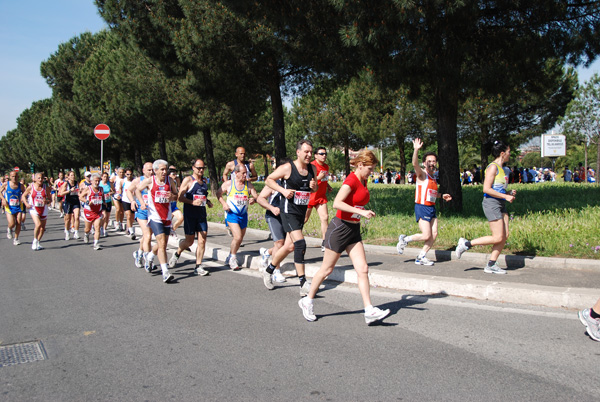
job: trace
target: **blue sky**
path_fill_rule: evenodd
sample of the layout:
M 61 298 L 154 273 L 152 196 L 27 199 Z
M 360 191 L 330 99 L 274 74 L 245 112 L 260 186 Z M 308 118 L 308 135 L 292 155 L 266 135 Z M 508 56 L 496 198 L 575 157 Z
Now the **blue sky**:
M 4 136 L 8 131 L 17 127 L 16 118 L 35 101 L 50 97 L 52 92 L 40 74 L 40 64 L 56 51 L 59 44 L 67 41 L 71 38 L 87 31 L 95 33 L 107 26 L 98 14 L 97 9 L 92 0 L 0 0 L 0 136 Z M 580 83 L 588 80 L 594 72 L 600 72 L 600 61 L 597 60 L 589 69 L 579 69 Z

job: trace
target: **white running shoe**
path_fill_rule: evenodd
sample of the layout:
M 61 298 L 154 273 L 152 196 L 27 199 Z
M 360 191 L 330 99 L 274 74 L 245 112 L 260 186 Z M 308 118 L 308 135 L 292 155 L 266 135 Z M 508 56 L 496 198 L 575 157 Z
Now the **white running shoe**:
M 268 249 L 266 248 L 260 248 L 260 250 L 259 252 L 261 256 L 260 266 L 264 269 L 267 268 L 270 255 L 268 253 Z
M 96 250 L 101 250 L 102 248 L 99 243 L 94 243 L 93 249 Z
M 370 313 L 365 313 L 365 322 L 369 325 L 377 321 L 379 321 L 389 315 L 390 311 L 389 309 L 383 310 L 382 310 L 377 307 L 373 307 L 369 312 Z
M 270 290 L 274 289 L 273 280 L 272 274 L 271 274 L 265 269 L 261 269 L 260 271 L 263 277 L 263 282 L 266 288 Z
M 172 256 L 169 260 L 168 262 L 169 268 L 174 268 L 176 266 L 178 259 L 178 258 L 175 251 Z
M 204 276 L 205 276 L 209 275 L 209 271 L 208 271 L 205 269 L 206 267 L 202 264 L 197 265 L 194 270 L 195 275 Z
M 396 247 L 397 249 L 397 253 L 399 254 L 403 254 L 405 248 L 408 243 L 405 241 L 406 235 L 400 235 L 398 239 L 398 242 Z
M 130 232 L 130 236 L 131 240 L 136 240 L 137 238 L 134 230 L 132 229 Z
M 113 221 L 113 226 L 116 231 L 117 229 L 118 231 L 119 227 L 118 221 L 114 220 L 116 221 Z
M 138 268 L 142 268 L 144 265 L 143 260 L 142 262 L 143 256 L 143 252 L 140 252 L 138 249 L 137 253 L 137 257 L 134 262 L 136 267 Z
M 490 266 L 489 263 L 488 263 L 484 269 L 485 274 L 486 273 L 499 274 L 505 274 L 508 272 L 507 271 L 501 268 L 495 262 L 494 264 Z
M 172 281 L 174 278 L 174 276 L 167 270 L 165 271 L 163 271 L 162 275 L 164 284 L 165 283 L 168 283 Z
M 273 274 L 273 281 L 279 283 L 284 283 L 286 282 L 286 278 L 284 277 L 279 269 L 276 269 Z
M 13 238 L 12 231 L 10 228 L 7 228 L 7 239 L 9 239 L 9 240 Z
M 241 269 L 241 268 L 236 257 L 231 257 L 229 260 L 229 265 L 232 270 L 236 271 Z
M 41 244 L 38 240 L 36 250 L 43 250 L 44 248 L 45 247 L 41 246 Z
M 65 239 L 66 241 L 70 240 L 70 232 L 65 230 Z
M 144 269 L 145 267 L 146 272 L 150 273 L 151 272 L 154 270 L 154 264 L 153 260 L 147 259 L 149 258 L 145 258 Z
M 300 296 L 303 297 L 307 296 L 310 290 L 310 283 L 307 279 L 304 284 L 300 287 Z
M 32 242 L 32 247 L 31 245 L 32 250 L 35 250 L 33 251 L 37 250 L 37 239 L 34 239 Z
M 64 217 L 64 213 L 65 212 L 61 211 L 60 216 L 60 218 L 63 218 Z
M 306 320 L 310 322 L 316 321 L 317 318 L 313 311 L 313 304 L 311 303 L 306 303 L 304 302 L 305 298 L 301 298 L 298 303 L 299 306 L 302 310 L 303 315 Z
M 89 233 L 85 233 L 84 231 L 84 240 L 83 238 L 84 243 L 87 243 L 85 244 L 89 243 L 89 235 L 90 237 Z
M 75 231 L 74 234 L 73 238 L 77 240 L 81 238 L 80 237 L 78 231 Z
M 16 246 L 21 244 L 21 243 L 18 238 L 15 237 L 13 240 L 13 245 L 15 245 Z
M 430 266 L 434 265 L 434 262 L 430 260 L 427 257 L 423 256 L 425 257 L 418 258 L 415 260 L 415 264 L 417 265 L 421 265 Z
M 467 240 L 464 238 L 459 238 L 458 244 L 455 250 L 455 253 L 458 259 L 460 259 L 463 253 L 467 251 L 469 249 L 468 248 L 465 243 L 466 243 Z
M 595 319 L 591 317 L 591 313 L 590 309 L 585 309 L 578 312 L 578 316 L 581 322 L 586 328 L 587 333 L 592 339 L 596 341 L 600 341 L 600 319 Z

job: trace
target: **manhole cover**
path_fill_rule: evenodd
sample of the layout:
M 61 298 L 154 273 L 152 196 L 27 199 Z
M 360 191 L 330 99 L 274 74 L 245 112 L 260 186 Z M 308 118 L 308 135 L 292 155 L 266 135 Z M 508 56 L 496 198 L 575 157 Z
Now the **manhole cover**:
M 41 341 L 34 341 L 32 342 L 28 342 L 16 344 L 0 346 L 0 367 L 4 367 L 21 363 L 26 363 L 41 360 L 45 360 L 47 357 L 44 347 Z

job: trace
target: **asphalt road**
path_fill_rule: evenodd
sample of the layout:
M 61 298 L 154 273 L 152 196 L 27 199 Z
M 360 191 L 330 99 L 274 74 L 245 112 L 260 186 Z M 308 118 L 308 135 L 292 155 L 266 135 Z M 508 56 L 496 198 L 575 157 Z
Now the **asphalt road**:
M 48 357 L 44 360 L 0 367 L 0 401 L 71 401 L 116 400 L 120 401 L 307 400 L 357 401 L 426 400 L 488 401 L 524 400 L 557 401 L 597 401 L 600 390 L 597 369 L 600 358 L 600 344 L 590 339 L 572 311 L 482 302 L 436 295 L 412 294 L 373 288 L 373 303 L 393 311 L 381 326 L 365 326 L 360 297 L 355 287 L 330 283 L 315 301 L 316 322 L 306 322 L 297 304 L 299 297 L 294 278 L 272 291 L 267 291 L 256 271 L 233 272 L 214 262 L 210 277 L 193 277 L 193 262 L 181 258 L 172 284 L 163 284 L 159 274 L 149 274 L 133 265 L 134 242 L 113 232 L 99 252 L 80 241 L 64 241 L 58 214 L 51 213 L 43 251 L 31 251 L 31 223 L 22 236 L 23 245 L 15 247 L 5 236 L 6 222 L 0 219 L 0 346 L 41 339 Z

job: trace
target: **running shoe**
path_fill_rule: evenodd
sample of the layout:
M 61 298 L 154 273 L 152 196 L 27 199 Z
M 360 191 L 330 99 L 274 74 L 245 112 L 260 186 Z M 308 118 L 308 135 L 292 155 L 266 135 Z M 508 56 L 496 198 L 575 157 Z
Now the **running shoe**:
M 229 265 L 232 270 L 236 271 L 241 269 L 241 268 L 236 257 L 231 257 L 229 261 Z
M 64 216 L 64 212 L 61 211 L 60 216 L 60 218 L 63 218 Z
M 80 238 L 78 231 L 75 231 L 74 234 L 73 238 L 77 240 L 77 239 L 81 239 Z
M 434 262 L 425 257 L 418 258 L 418 256 L 416 260 L 415 259 L 415 264 L 417 265 L 421 265 L 430 266 L 434 265 Z
M 278 283 L 282 283 L 286 282 L 286 278 L 284 277 L 279 269 L 276 269 L 273 274 L 273 281 Z
M 298 303 L 299 306 L 302 310 L 303 315 L 306 320 L 310 322 L 316 321 L 317 318 L 313 311 L 313 304 L 311 303 L 306 303 L 304 302 L 305 298 L 301 298 Z
M 485 274 L 486 273 L 499 274 L 506 274 L 507 272 L 506 270 L 502 269 L 495 263 L 494 264 L 490 266 L 489 263 L 488 263 L 484 269 Z
M 130 236 L 131 240 L 136 240 L 137 238 L 135 233 L 136 232 L 132 230 L 130 233 Z
M 146 271 L 147 272 L 149 273 L 153 271 L 154 269 L 154 267 L 153 260 L 147 259 L 146 257 L 144 267 Z
M 15 245 L 16 246 L 21 244 L 18 238 L 15 237 L 13 240 L 13 245 Z
M 42 244 L 38 241 L 37 243 L 36 250 L 43 250 L 44 248 L 44 247 L 40 245 Z
M 69 231 L 65 231 L 65 239 L 66 241 L 70 240 L 70 233 Z
M 84 240 L 83 240 L 85 244 L 89 243 L 89 235 L 90 237 L 89 233 L 84 233 Z
M 138 249 L 138 252 L 137 257 L 135 261 L 135 265 L 137 268 L 141 268 L 144 267 L 144 262 L 142 261 L 143 257 L 143 252 L 140 252 Z
M 590 309 L 585 309 L 578 312 L 578 316 L 581 322 L 586 328 L 588 334 L 592 339 L 596 341 L 600 341 L 600 320 L 592 318 Z
M 266 288 L 270 290 L 274 289 L 273 280 L 272 274 L 271 274 L 265 269 L 261 269 L 260 271 L 262 274 L 263 278 L 263 282 Z
M 228 265 L 229 263 L 230 257 L 231 259 L 231 254 L 230 254 L 226 257 L 225 261 L 225 265 Z
M 137 263 L 139 255 L 139 250 L 135 250 L 132 254 L 134 261 L 137 267 Z
M 115 230 L 118 230 L 119 229 L 119 225 L 118 221 L 113 221 L 113 226 Z
M 37 250 L 37 241 L 35 238 L 32 242 L 32 247 L 31 245 L 32 250 L 35 250 L 33 251 Z
M 196 266 L 194 270 L 195 275 L 204 276 L 205 276 L 209 275 L 209 271 L 208 271 L 204 268 L 207 268 L 202 264 L 200 264 Z
M 399 236 L 397 245 L 396 246 L 398 255 L 399 254 L 403 254 L 404 250 L 408 243 L 405 241 L 406 235 L 403 235 L 403 234 Z
M 102 248 L 99 243 L 95 243 L 93 247 L 93 249 L 97 251 L 97 250 L 101 250 Z
M 12 231 L 10 228 L 7 228 L 7 239 L 9 239 L 9 240 L 13 238 Z
M 323 239 L 321 246 L 321 252 L 325 252 L 324 240 Z
M 164 284 L 165 283 L 168 283 L 172 281 L 173 281 L 174 277 L 168 270 L 165 271 L 163 271 L 162 275 Z
M 465 243 L 466 243 L 467 240 L 464 238 L 460 238 L 458 242 L 458 244 L 455 250 L 456 255 L 459 260 L 461 258 L 462 254 L 468 250 L 468 248 Z
M 178 257 L 175 252 L 171 257 L 168 262 L 169 268 L 173 268 L 175 267 L 178 260 Z
M 268 249 L 266 248 L 260 248 L 260 250 L 259 252 L 261 256 L 260 266 L 264 269 L 267 268 L 269 260 L 270 255 L 268 253 Z
M 307 296 L 310 290 L 310 283 L 309 281 L 305 281 L 305 282 L 300 288 L 300 296 L 303 297 Z
M 365 313 L 365 322 L 369 325 L 370 325 L 375 322 L 379 321 L 383 319 L 389 315 L 390 311 L 389 309 L 383 310 L 382 310 L 377 307 L 373 307 L 368 313 Z

